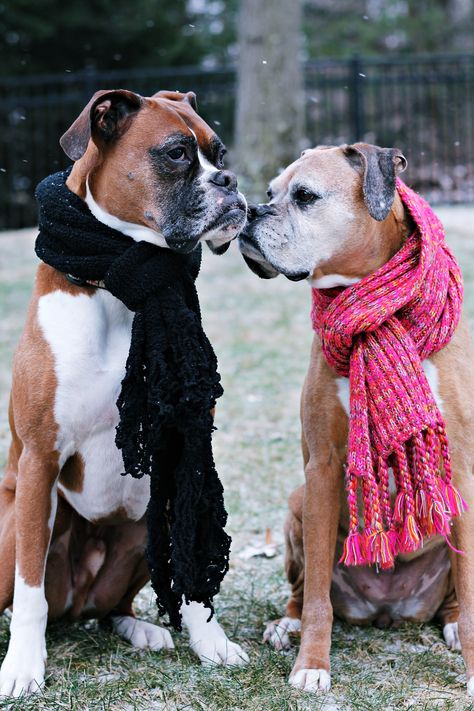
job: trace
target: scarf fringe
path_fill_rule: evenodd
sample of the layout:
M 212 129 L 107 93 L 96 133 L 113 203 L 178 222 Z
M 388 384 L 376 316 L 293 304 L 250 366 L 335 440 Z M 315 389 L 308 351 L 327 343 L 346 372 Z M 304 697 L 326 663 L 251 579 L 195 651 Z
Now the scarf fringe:
M 410 553 L 422 548 L 425 539 L 437 535 L 443 535 L 451 547 L 449 536 L 453 518 L 462 514 L 468 507 L 463 497 L 453 484 L 449 452 L 444 425 L 440 423 L 435 428 L 427 427 L 422 433 L 414 435 L 404 443 L 395 447 L 393 453 L 386 459 L 379 457 L 377 464 L 377 472 L 369 471 L 362 476 L 353 471 L 347 473 L 347 484 L 350 519 L 350 531 L 343 544 L 343 551 L 339 562 L 347 566 L 376 565 L 382 570 L 392 568 L 398 553 Z M 397 492 L 392 509 L 388 495 L 390 467 L 394 474 Z M 363 530 L 359 531 L 359 491 L 363 502 Z M 382 510 L 386 528 L 382 527 Z M 444 479 L 440 474 L 444 470 Z

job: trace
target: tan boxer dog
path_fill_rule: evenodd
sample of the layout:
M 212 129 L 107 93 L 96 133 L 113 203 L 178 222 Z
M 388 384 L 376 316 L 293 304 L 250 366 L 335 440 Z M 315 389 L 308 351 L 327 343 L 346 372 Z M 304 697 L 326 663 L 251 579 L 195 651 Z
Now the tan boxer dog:
M 378 573 L 374 568 L 338 566 L 338 562 L 347 530 L 348 515 L 344 482 L 349 406 L 349 379 L 338 377 L 324 359 L 317 334 L 314 338 L 310 362 L 302 396 L 302 446 L 306 482 L 289 497 L 290 512 L 286 524 L 286 572 L 292 588 L 285 617 L 270 624 L 263 637 L 278 649 L 289 647 L 289 633 L 301 630 L 301 647 L 289 680 L 292 685 L 305 690 L 330 689 L 330 653 L 333 613 L 351 623 L 387 626 L 402 620 L 424 621 L 439 618 L 448 648 L 462 649 L 467 669 L 468 691 L 474 695 L 474 482 L 472 477 L 474 458 L 474 404 L 473 353 L 466 322 L 461 321 L 450 344 L 423 363 L 434 395 L 446 421 L 457 485 L 469 506 L 469 511 L 453 522 L 452 543 L 466 555 L 451 555 L 443 538 L 432 539 L 420 552 L 399 557 L 393 570 Z M 253 219 L 239 239 L 242 253 L 250 267 L 261 277 L 270 278 L 282 274 L 293 280 L 308 279 L 311 287 L 320 288 L 352 284 L 385 264 L 401 246 L 412 228 L 399 196 L 393 191 L 394 175 L 405 169 L 406 161 L 399 151 L 359 143 L 351 146 L 321 147 L 306 151 L 269 185 L 269 203 L 253 209 Z
M 10 414 L 12 439 L 5 475 L 0 485 L 0 611 L 13 605 L 10 643 L 0 671 L 0 696 L 39 691 L 45 677 L 45 630 L 47 619 L 110 618 L 115 631 L 134 646 L 156 650 L 174 647 L 168 630 L 133 617 L 132 600 L 149 579 L 145 557 L 146 529 L 144 516 L 149 496 L 149 480 L 120 476 L 123 469 L 122 456 L 115 445 L 115 430 L 118 420 L 117 401 L 131 339 L 132 313 L 106 289 L 74 285 L 61 273 L 42 263 L 38 269 L 26 325 L 14 358 Z M 222 252 L 246 222 L 246 204 L 233 174 L 223 168 L 224 144 L 195 111 L 195 95 L 161 91 L 148 99 L 123 90 L 97 92 L 60 142 L 75 163 L 66 185 L 84 200 L 98 220 L 138 240 L 145 240 L 163 247 L 187 251 L 205 239 L 213 250 Z M 183 621 L 190 633 L 190 645 L 204 663 L 243 664 L 248 658 L 238 645 L 230 642 L 215 618 L 206 623 L 209 611 L 196 603 L 182 606 Z

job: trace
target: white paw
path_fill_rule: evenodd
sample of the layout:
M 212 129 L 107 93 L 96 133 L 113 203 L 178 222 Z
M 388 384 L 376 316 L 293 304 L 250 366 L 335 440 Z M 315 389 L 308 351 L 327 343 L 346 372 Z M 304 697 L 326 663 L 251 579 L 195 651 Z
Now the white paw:
M 130 642 L 134 647 L 142 649 L 149 649 L 154 651 L 158 651 L 162 649 L 174 649 L 174 644 L 171 636 L 168 630 L 143 620 L 140 620 L 130 616 L 114 616 L 112 619 L 112 624 L 115 631 L 124 639 Z
M 230 641 L 219 624 L 215 615 L 209 620 L 209 609 L 204 607 L 201 603 L 191 602 L 183 604 L 181 610 L 183 622 L 189 631 L 191 649 L 197 654 L 203 665 L 243 666 L 248 663 L 249 659 L 245 651 L 237 644 Z
M 46 657 L 45 650 L 42 646 L 35 645 L 29 648 L 23 648 L 22 650 L 12 649 L 11 643 L 0 670 L 0 696 L 7 696 L 18 697 L 22 694 L 39 693 L 44 682 L 45 666 L 45 661 Z
M 301 620 L 297 618 L 292 618 L 284 616 L 282 619 L 269 623 L 264 631 L 263 638 L 264 643 L 270 643 L 277 651 L 289 649 L 291 646 L 290 633 L 294 633 L 301 630 Z
M 467 689 L 468 695 L 473 696 L 474 696 L 474 676 L 472 676 L 468 681 L 467 685 Z
M 329 672 L 323 669 L 302 669 L 290 675 L 289 681 L 290 685 L 308 692 L 324 691 L 325 692 L 330 690 L 331 685 L 331 681 Z
M 249 658 L 245 651 L 236 643 L 230 641 L 222 630 L 222 635 L 215 636 L 212 634 L 205 638 L 198 640 L 191 640 L 190 643 L 191 648 L 197 655 L 204 666 L 220 665 L 227 666 L 243 666 L 248 663 Z
M 461 651 L 461 643 L 459 637 L 458 626 L 458 622 L 448 623 L 443 627 L 443 633 L 444 639 L 448 648 L 452 650 L 456 650 Z

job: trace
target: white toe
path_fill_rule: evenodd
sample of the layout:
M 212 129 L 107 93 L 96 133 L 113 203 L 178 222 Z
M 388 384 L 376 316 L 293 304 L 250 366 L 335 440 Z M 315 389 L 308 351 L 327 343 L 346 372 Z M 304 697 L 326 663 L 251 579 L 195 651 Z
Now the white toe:
M 191 648 L 198 656 L 201 662 L 205 666 L 219 665 L 228 666 L 243 666 L 248 663 L 249 658 L 245 651 L 236 643 L 230 641 L 225 635 L 219 638 L 191 642 Z
M 456 650 L 461 651 L 461 643 L 459 637 L 458 626 L 458 622 L 445 624 L 443 628 L 443 633 L 444 639 L 448 648 L 452 650 Z
M 238 644 L 231 642 L 218 622 L 215 615 L 209 620 L 209 609 L 204 607 L 202 603 L 193 602 L 184 603 L 181 609 L 183 622 L 189 631 L 191 649 L 197 654 L 203 665 L 243 666 L 248 663 L 249 659 L 247 654 Z
M 474 696 L 474 676 L 472 676 L 468 681 L 467 685 L 467 689 L 468 695 L 473 696 Z
M 10 696 L 16 698 L 23 694 L 41 693 L 41 687 L 44 682 L 44 676 L 42 672 L 32 673 L 32 675 L 26 675 L 23 670 L 16 676 L 9 676 L 2 673 L 0 677 L 0 696 Z M 30 678 L 34 675 L 35 673 L 35 678 Z
M 301 630 L 301 620 L 297 618 L 283 617 L 282 619 L 269 623 L 266 628 L 263 637 L 263 641 L 272 645 L 277 651 L 289 649 L 291 646 L 290 634 Z
M 325 692 L 330 690 L 331 681 L 329 672 L 323 669 L 302 669 L 289 677 L 289 683 L 296 688 L 309 692 L 323 691 Z
M 30 648 L 17 648 L 10 643 L 9 648 L 2 665 L 0 672 L 0 696 L 9 696 L 18 697 L 23 694 L 39 693 L 44 682 L 45 666 L 46 653 L 43 644 L 37 645 L 31 644 Z
M 158 651 L 162 649 L 174 649 L 174 644 L 172 638 L 168 630 L 143 620 L 140 620 L 130 616 L 116 616 L 112 618 L 113 628 L 122 638 L 130 642 L 134 647 L 142 649 L 150 649 L 154 651 Z

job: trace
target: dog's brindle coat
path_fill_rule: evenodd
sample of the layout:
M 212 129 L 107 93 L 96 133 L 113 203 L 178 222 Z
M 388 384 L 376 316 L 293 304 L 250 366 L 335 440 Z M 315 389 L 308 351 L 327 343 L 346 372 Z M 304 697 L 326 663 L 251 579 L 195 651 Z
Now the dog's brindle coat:
M 129 348 L 133 314 L 106 290 L 72 285 L 63 274 L 44 264 L 39 265 L 26 325 L 14 358 L 10 413 L 12 439 L 5 475 L 0 485 L 0 611 L 13 605 L 10 644 L 0 672 L 0 695 L 38 691 L 45 675 L 45 622 L 49 619 L 111 616 L 114 629 L 137 647 L 157 649 L 174 647 L 169 631 L 133 617 L 132 599 L 149 579 L 144 553 L 146 538 L 144 516 L 149 496 L 149 480 L 120 476 L 124 466 L 114 441 L 118 415 L 116 404 Z M 98 92 L 62 139 L 63 148 L 75 162 L 67 185 L 85 201 L 98 219 L 132 237 L 187 252 L 200 241 L 206 240 L 214 251 L 223 251 L 245 222 L 246 205 L 233 174 L 222 169 L 223 144 L 193 109 L 195 96 L 163 91 L 148 99 L 123 90 Z M 189 630 L 191 645 L 203 662 L 238 664 L 247 660 L 244 652 L 228 639 L 215 619 L 206 625 L 208 611 L 196 603 L 183 606 L 183 621 Z
M 337 564 L 347 530 L 348 516 L 343 472 L 348 431 L 349 391 L 348 380 L 337 376 L 328 365 L 322 353 L 318 336 L 314 336 L 310 362 L 302 395 L 301 412 L 305 483 L 289 497 L 290 512 L 286 524 L 286 571 L 292 590 L 285 617 L 269 625 L 264 637 L 279 649 L 289 645 L 289 634 L 301 628 L 301 646 L 289 683 L 307 690 L 330 688 L 329 659 L 333 613 L 350 622 L 386 625 L 403 620 L 425 621 L 436 617 L 441 621 L 447 645 L 462 650 L 466 665 L 469 692 L 474 694 L 474 412 L 473 354 L 467 325 L 462 319 L 450 344 L 423 363 L 425 371 L 446 422 L 453 462 L 454 481 L 469 505 L 469 510 L 453 523 L 451 542 L 466 555 L 451 554 L 443 538 L 437 537 L 415 554 L 400 556 L 393 571 L 378 572 L 373 568 L 346 568 Z M 410 233 L 412 225 L 394 188 L 396 174 L 405 167 L 405 158 L 395 149 L 383 149 L 365 144 L 309 149 L 270 184 L 270 203 L 253 209 L 253 220 L 240 238 L 241 250 L 250 267 L 261 276 L 269 278 L 281 273 L 294 280 L 306 278 L 317 288 L 351 284 L 379 268 L 393 256 Z

